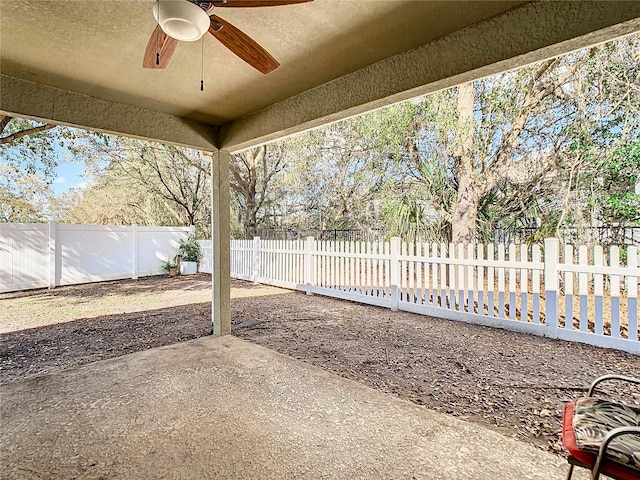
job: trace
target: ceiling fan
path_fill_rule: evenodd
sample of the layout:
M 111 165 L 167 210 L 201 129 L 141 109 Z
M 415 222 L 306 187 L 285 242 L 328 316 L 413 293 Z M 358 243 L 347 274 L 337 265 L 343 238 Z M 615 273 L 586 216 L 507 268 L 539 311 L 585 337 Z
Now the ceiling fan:
M 211 0 L 207 1 L 193 0 L 157 0 L 152 11 L 158 23 L 149 40 L 144 54 L 143 67 L 151 69 L 166 69 L 179 41 L 195 41 L 200 39 L 207 31 L 243 60 L 263 74 L 267 74 L 278 68 L 279 64 L 266 50 L 246 34 L 228 22 L 212 13 L 215 8 L 243 8 L 277 6 L 305 3 L 314 0 Z

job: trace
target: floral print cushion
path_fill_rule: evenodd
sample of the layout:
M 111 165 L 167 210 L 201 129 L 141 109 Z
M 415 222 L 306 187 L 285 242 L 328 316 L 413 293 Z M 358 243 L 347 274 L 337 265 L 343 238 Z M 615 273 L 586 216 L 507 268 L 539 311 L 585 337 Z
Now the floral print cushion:
M 640 408 L 625 405 L 591 397 L 576 400 L 573 422 L 573 427 L 577 445 L 580 449 L 591 450 L 597 453 L 604 438 L 609 431 L 622 426 L 640 426 Z M 634 434 L 628 434 L 617 437 L 609 445 L 606 456 L 616 462 L 640 470 L 640 435 Z

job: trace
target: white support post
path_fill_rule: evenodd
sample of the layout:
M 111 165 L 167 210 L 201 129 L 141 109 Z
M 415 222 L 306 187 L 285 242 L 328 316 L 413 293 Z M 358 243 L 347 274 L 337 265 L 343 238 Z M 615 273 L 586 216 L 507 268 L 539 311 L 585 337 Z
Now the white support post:
M 392 237 L 390 244 L 390 275 L 391 297 L 391 309 L 396 312 L 399 308 L 399 297 L 400 275 L 400 263 L 399 259 L 401 247 L 401 239 L 398 237 Z
M 552 338 L 557 338 L 558 314 L 559 286 L 558 264 L 559 258 L 559 241 L 555 238 L 545 238 L 544 263 L 544 277 L 545 299 L 545 319 L 546 331 L 545 336 Z
M 132 230 L 132 279 L 138 279 L 139 273 L 139 254 L 138 227 L 135 223 L 131 226 Z
M 457 270 L 457 283 L 455 287 L 457 290 L 458 299 L 457 300 L 457 310 L 463 312 L 465 309 L 464 303 L 465 305 L 465 269 L 463 264 L 459 264 Z M 460 261 L 464 261 L 464 245 L 460 242 L 457 246 L 457 256 Z
M 252 260 L 251 281 L 255 284 L 257 284 L 261 273 L 260 257 L 261 253 L 261 240 L 259 236 L 254 236 L 252 244 Z
M 474 300 L 475 282 L 474 262 L 475 256 L 474 245 L 470 243 L 467 246 L 467 257 L 469 260 L 469 264 L 467 267 L 467 277 L 466 281 L 467 295 L 467 313 L 474 313 Z
M 49 280 L 49 289 L 54 289 L 57 285 L 57 280 L 58 260 L 56 252 L 56 223 L 53 221 L 48 221 L 48 231 L 49 239 L 48 243 L 49 249 L 49 270 L 48 274 Z
M 307 295 L 313 295 L 312 288 L 313 290 L 315 275 L 314 266 L 315 238 L 310 236 L 306 238 L 305 249 L 304 277 L 305 278 L 306 292 Z
M 213 335 L 218 336 L 231 334 L 230 293 L 230 189 L 229 173 L 230 153 L 225 151 L 218 151 L 207 154 L 211 158 L 212 204 L 211 228 L 212 242 L 212 313 Z
M 574 277 L 574 273 L 565 271 L 564 274 L 564 287 L 565 309 L 565 314 L 564 329 L 573 330 L 573 310 Z M 565 245 L 564 250 L 564 263 L 567 265 L 573 265 L 574 250 L 572 245 Z
M 448 280 L 447 284 L 449 289 L 449 310 L 456 310 L 456 306 L 455 289 L 457 281 L 456 280 L 456 269 L 454 263 L 448 263 Z M 456 252 L 455 247 L 453 243 L 449 243 L 448 252 L 448 257 L 451 261 L 456 259 Z

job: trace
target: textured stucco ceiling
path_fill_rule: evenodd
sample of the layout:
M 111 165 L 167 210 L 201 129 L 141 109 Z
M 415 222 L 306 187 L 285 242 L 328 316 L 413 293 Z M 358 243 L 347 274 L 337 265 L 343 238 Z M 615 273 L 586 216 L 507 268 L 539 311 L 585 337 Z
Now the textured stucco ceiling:
M 166 71 L 142 69 L 143 52 L 155 24 L 152 13 L 153 0 L 0 0 L 0 112 L 52 122 L 211 150 L 236 151 L 400 101 L 640 31 L 640 1 L 531 1 L 321 0 L 298 5 L 257 8 L 216 8 L 216 14 L 235 25 L 264 46 L 282 66 L 266 76 L 251 68 L 207 33 L 202 42 L 180 43 Z M 205 91 L 199 89 L 203 46 Z
M 147 70 L 142 68 L 142 55 L 155 23 L 152 13 L 153 0 L 113 1 L 0 0 L 1 26 L 1 69 L 3 74 L 120 103 L 133 105 L 211 124 L 220 125 L 328 81 L 505 11 L 524 2 L 450 2 L 375 0 L 316 0 L 312 3 L 279 7 L 216 9 L 217 14 L 241 29 L 265 47 L 281 64 L 280 68 L 266 76 L 251 68 L 208 34 L 204 38 L 205 64 L 205 92 L 200 92 L 201 42 L 181 42 L 167 70 Z

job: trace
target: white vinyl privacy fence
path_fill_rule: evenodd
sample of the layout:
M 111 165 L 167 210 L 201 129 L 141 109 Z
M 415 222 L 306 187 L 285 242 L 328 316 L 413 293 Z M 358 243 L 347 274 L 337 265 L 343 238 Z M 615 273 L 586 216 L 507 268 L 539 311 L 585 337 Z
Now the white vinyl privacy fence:
M 384 307 L 586 343 L 640 354 L 638 331 L 638 279 L 640 271 L 636 246 L 622 250 L 627 262 L 620 261 L 621 250 L 614 246 L 607 252 L 597 246 L 590 251 L 585 247 L 560 246 L 557 239 L 546 239 L 544 246 L 488 245 L 463 246 L 450 244 L 406 243 L 395 237 L 389 242 L 320 242 L 313 239 L 286 241 L 233 240 L 231 247 L 231 277 L 305 291 Z
M 212 240 L 198 240 L 201 250 L 201 257 L 200 261 L 198 265 L 198 271 L 200 272 L 212 274 L 213 272 L 213 261 Z
M 22 224 L 0 223 L 0 292 L 5 292 L 99 281 L 112 280 L 162 274 L 162 262 L 177 255 L 180 239 L 186 239 L 193 229 L 189 227 L 94 226 L 58 224 L 51 222 L 47 224 Z

